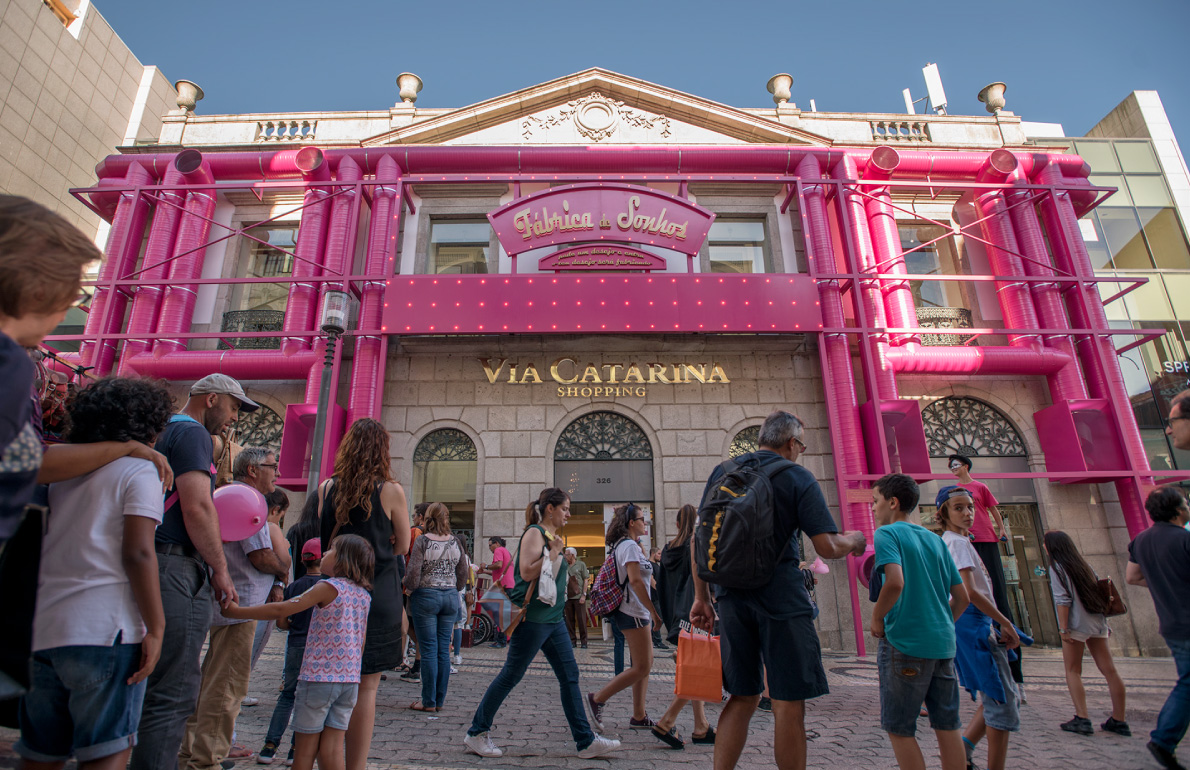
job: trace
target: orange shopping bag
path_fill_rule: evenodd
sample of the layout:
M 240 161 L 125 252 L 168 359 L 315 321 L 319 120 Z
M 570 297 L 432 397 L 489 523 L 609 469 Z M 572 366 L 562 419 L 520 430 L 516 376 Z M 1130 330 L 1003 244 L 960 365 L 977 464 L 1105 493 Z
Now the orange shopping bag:
M 684 629 L 680 631 L 676 661 L 675 696 L 687 699 L 714 702 L 720 702 L 722 693 L 722 674 L 719 638 L 697 629 L 690 631 Z

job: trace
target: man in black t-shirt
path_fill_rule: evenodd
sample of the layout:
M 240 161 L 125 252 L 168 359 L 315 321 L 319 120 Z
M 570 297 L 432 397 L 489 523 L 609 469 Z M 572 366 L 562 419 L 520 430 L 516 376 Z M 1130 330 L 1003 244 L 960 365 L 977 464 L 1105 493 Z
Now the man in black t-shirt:
M 746 742 L 749 723 L 767 683 L 771 698 L 775 734 L 788 736 L 774 746 L 785 755 L 776 757 L 779 767 L 805 767 L 804 701 L 828 692 L 810 600 L 799 565 L 797 541 L 805 531 L 820 557 L 833 559 L 862 554 L 867 543 L 862 532 L 839 533 L 814 475 L 800 465 L 792 465 L 772 475 L 775 529 L 789 537 L 768 584 L 753 591 L 716 587 L 724 689 L 731 695 L 721 714 L 715 746 L 714 766 L 719 769 L 734 768 Z M 736 458 L 736 462 L 764 467 L 783 460 L 795 461 L 807 449 L 801 438 L 804 429 L 800 420 L 789 412 L 775 411 L 766 418 L 759 435 L 759 451 Z M 692 571 L 696 597 L 689 617 L 695 626 L 711 632 L 715 621 L 708 584 L 698 577 L 692 537 Z M 721 464 L 710 475 L 703 499 L 725 472 Z
M 132 770 L 156 770 L 176 767 L 187 720 L 196 706 L 201 680 L 199 655 L 210 626 L 214 601 L 221 606 L 239 600 L 226 564 L 216 509 L 211 496 L 214 490 L 213 438 L 236 420 L 240 411 L 254 411 L 259 406 L 245 395 L 239 383 L 228 375 L 211 374 L 193 385 L 186 406 L 171 421 L 156 443 L 156 449 L 166 456 L 174 473 L 174 485 L 166 492 L 164 518 L 156 533 L 161 592 L 166 621 L 162 659 L 148 679 L 138 734 L 139 742 L 131 755 Z

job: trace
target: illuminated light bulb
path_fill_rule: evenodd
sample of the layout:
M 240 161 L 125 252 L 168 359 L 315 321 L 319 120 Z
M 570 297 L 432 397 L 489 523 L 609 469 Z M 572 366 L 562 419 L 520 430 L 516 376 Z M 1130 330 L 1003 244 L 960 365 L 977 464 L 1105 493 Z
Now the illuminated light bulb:
M 407 331 L 411 330 L 411 326 L 407 326 L 406 329 Z
M 455 325 L 454 328 L 455 331 L 457 331 L 459 330 L 459 326 L 457 325 Z
M 503 303 L 505 307 L 507 307 L 509 306 L 509 302 L 506 301 Z
M 508 326 L 506 325 L 503 326 L 504 330 L 507 330 L 508 328 Z
M 795 329 L 800 329 L 800 324 L 795 324 Z
M 745 300 L 744 304 L 746 305 L 744 306 L 749 306 L 751 301 Z
M 428 329 L 432 331 L 435 330 L 435 326 L 434 325 L 430 325 Z
M 432 308 L 436 308 L 436 302 L 432 302 L 431 305 Z
M 651 329 L 655 328 L 655 325 L 651 324 L 650 327 Z
M 414 307 L 413 306 L 413 302 L 412 304 L 411 302 L 406 305 L 410 308 Z
M 435 285 L 437 285 L 438 281 L 439 280 L 435 279 L 431 282 Z
M 650 305 L 648 306 L 653 306 L 654 304 L 654 302 L 650 300 L 648 304 Z
M 388 303 L 384 303 L 384 307 L 388 308 L 387 307 L 389 306 Z
M 558 325 L 554 324 L 552 325 L 552 329 L 556 330 Z
M 725 300 L 721 300 L 721 305 L 725 306 L 726 305 L 726 301 Z
M 481 324 L 482 325 L 478 325 L 478 329 L 481 330 L 485 329 L 483 328 L 485 327 Z

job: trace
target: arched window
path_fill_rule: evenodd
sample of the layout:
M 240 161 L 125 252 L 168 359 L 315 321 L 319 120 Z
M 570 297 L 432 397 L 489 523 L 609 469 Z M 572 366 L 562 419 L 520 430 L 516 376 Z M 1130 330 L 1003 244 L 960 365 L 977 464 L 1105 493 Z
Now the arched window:
M 413 454 L 413 503 L 441 502 L 449 506 L 452 532 L 464 538 L 469 554 L 474 555 L 476 481 L 478 454 L 475 444 L 467 434 L 455 428 L 445 428 L 430 432 L 420 440 Z
M 945 457 L 951 454 L 959 454 L 970 457 L 1026 457 L 1027 449 L 1019 433 L 1005 415 L 987 403 L 969 397 L 947 397 L 935 401 L 921 411 L 930 457 Z
M 745 454 L 757 451 L 759 447 L 758 442 L 760 430 L 760 426 L 752 426 L 743 429 L 736 434 L 731 443 L 729 451 L 729 458 L 735 458 Z
M 284 421 L 277 413 L 266 406 L 262 405 L 256 411 L 243 413 L 233 425 L 236 432 L 235 442 L 242 446 L 254 446 L 268 448 L 276 454 L 280 451 Z
M 641 428 L 629 418 L 609 411 L 596 411 L 575 419 L 562 433 L 555 449 L 555 461 L 620 460 L 651 460 L 653 455 L 649 440 Z

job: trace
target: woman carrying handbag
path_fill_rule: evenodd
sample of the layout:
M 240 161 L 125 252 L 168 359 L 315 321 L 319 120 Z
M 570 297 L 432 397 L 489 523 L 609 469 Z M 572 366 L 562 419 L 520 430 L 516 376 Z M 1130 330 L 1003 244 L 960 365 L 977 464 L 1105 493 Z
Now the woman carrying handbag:
M 525 604 L 521 616 L 510 624 L 508 652 L 502 669 L 486 690 L 464 739 L 468 751 L 483 757 L 500 757 L 504 753 L 492 742 L 489 732 L 500 706 L 523 677 L 534 657 L 541 651 L 549 662 L 561 686 L 562 708 L 572 733 L 580 758 L 593 758 L 617 749 L 620 742 L 595 735 L 586 717 L 578 682 L 579 673 L 564 620 L 564 601 L 555 600 L 552 605 L 541 601 L 538 580 L 548 561 L 560 563 L 554 575 L 555 598 L 564 595 L 567 576 L 567 562 L 560 558 L 563 542 L 560 531 L 570 516 L 570 498 L 562 489 L 548 487 L 525 509 L 526 527 L 522 534 L 514 561 L 515 583 L 511 596 Z
M 1078 551 L 1068 534 L 1052 530 L 1045 533 L 1043 543 L 1050 562 L 1050 582 L 1056 608 L 1068 689 L 1075 708 L 1074 718 L 1060 725 L 1062 730 L 1087 735 L 1095 733 L 1088 715 L 1085 689 L 1082 682 L 1082 664 L 1084 648 L 1089 649 L 1096 666 L 1106 679 L 1112 704 L 1112 714 L 1100 728 L 1124 736 L 1131 736 L 1125 713 L 1125 686 L 1114 665 L 1108 644 L 1110 629 L 1105 615 L 1111 608 L 1094 571 Z

